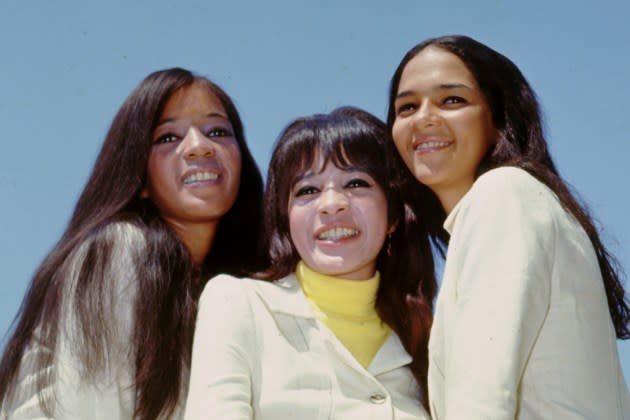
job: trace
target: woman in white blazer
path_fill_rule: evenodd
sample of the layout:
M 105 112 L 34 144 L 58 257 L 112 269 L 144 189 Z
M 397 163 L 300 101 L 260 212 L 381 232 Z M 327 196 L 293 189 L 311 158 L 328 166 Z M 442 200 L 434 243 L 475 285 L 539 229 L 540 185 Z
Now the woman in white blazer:
M 210 281 L 202 294 L 194 341 L 190 388 L 185 411 L 185 419 L 391 419 L 429 419 L 423 405 L 426 386 L 426 352 L 435 283 L 432 257 L 426 232 L 402 201 L 401 184 L 413 177 L 403 177 L 403 165 L 388 137 L 385 123 L 357 108 L 341 108 L 329 114 L 300 118 L 286 128 L 275 147 L 269 169 L 264 202 L 266 242 L 270 257 L 270 268 L 260 276 L 267 281 L 220 276 Z
M 557 172 L 546 147 L 536 96 L 517 67 L 502 55 L 466 36 L 449 36 L 427 40 L 409 50 L 392 77 L 388 121 L 395 144 L 407 166 L 421 184 L 426 195 L 421 212 L 434 236 L 448 243 L 442 286 L 438 298 L 429 347 L 429 394 L 432 417 L 438 419 L 630 419 L 630 399 L 620 366 L 615 339 L 630 337 L 628 325 L 630 310 L 613 259 L 605 248 L 586 210 L 581 206 Z
M 262 178 L 246 145 L 238 112 L 225 92 L 212 82 L 179 67 L 155 72 L 145 78 L 125 101 L 114 119 L 64 236 L 36 272 L 0 364 L 0 419 L 117 420 L 182 418 L 187 387 L 197 300 L 205 279 L 220 272 L 239 273 L 245 263 L 255 263 L 258 226 L 262 200 Z

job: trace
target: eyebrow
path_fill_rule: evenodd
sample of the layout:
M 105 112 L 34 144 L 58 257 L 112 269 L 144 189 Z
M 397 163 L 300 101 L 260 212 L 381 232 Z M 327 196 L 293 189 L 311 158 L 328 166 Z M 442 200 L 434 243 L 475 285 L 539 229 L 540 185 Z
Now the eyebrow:
M 445 84 L 441 84 L 431 89 L 434 90 L 444 90 L 461 89 L 459 88 L 468 89 L 473 89 L 469 86 L 464 84 L 458 83 L 447 83 Z M 395 99 L 398 99 L 411 96 L 415 93 L 411 90 L 407 90 L 401 92 L 397 94 Z
M 205 115 L 204 116 L 204 117 L 209 118 L 219 118 L 230 121 L 229 120 L 229 119 L 226 115 L 216 112 L 212 112 Z M 180 118 L 172 117 L 174 118 L 167 118 L 159 120 L 157 125 L 156 127 L 172 122 L 176 121 Z
M 310 171 L 310 170 L 306 172 L 301 176 L 296 178 L 295 182 L 293 183 L 294 185 L 304 180 L 307 180 L 322 173 L 324 170 L 323 168 L 321 171 L 317 172 Z M 344 172 L 361 172 L 368 173 L 365 171 L 360 169 L 360 168 L 353 166 L 350 166 L 342 168 L 337 168 Z

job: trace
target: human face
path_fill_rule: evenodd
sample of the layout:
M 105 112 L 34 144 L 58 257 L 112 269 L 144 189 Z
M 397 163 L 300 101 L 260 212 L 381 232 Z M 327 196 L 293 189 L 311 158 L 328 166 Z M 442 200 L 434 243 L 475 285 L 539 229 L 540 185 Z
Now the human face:
M 151 198 L 159 209 L 162 217 L 178 231 L 186 230 L 191 226 L 205 226 L 215 228 L 219 220 L 233 205 L 237 196 L 240 181 L 241 163 L 241 156 L 232 125 L 220 100 L 205 86 L 195 83 L 178 90 L 168 99 L 152 137 L 152 144 L 148 164 L 148 182 L 142 196 Z
M 409 168 L 418 180 L 434 191 L 447 211 L 468 191 L 474 182 L 478 166 L 491 145 L 495 142 L 496 132 L 493 124 L 491 111 L 474 77 L 459 57 L 445 50 L 431 46 L 424 49 L 409 61 L 402 72 L 394 105 L 396 114 L 392 130 L 392 135 L 398 151 Z
M 340 169 L 330 162 L 321 170 L 321 162 L 316 162 L 310 170 L 296 182 L 290 192 L 288 212 L 291 238 L 302 260 L 312 269 L 320 273 L 346 279 L 361 280 L 370 278 L 375 274 L 377 257 L 384 243 L 388 230 L 387 204 L 385 195 L 382 189 L 368 173 L 352 168 Z

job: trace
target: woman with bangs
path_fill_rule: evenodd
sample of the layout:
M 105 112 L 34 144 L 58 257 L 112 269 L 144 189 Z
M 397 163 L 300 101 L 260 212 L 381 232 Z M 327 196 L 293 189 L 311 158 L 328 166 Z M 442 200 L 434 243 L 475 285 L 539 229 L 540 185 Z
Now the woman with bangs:
M 187 392 L 192 342 L 198 297 L 207 278 L 223 272 L 235 275 L 259 262 L 256 250 L 262 195 L 262 179 L 246 144 L 239 115 L 230 97 L 212 81 L 178 67 L 152 73 L 128 96 L 115 117 L 64 235 L 36 272 L 24 300 L 0 364 L 0 419 L 128 420 L 133 419 L 177 419 L 183 416 L 183 404 Z
M 299 118 L 283 130 L 271 158 L 264 201 L 265 243 L 269 250 L 270 266 L 253 280 L 234 281 L 230 276 L 219 276 L 208 283 L 202 295 L 194 341 L 190 391 L 186 407 L 185 419 L 313 419 L 336 418 L 388 419 L 429 419 L 425 410 L 427 361 L 426 351 L 435 287 L 433 263 L 428 237 L 403 199 L 402 185 L 407 182 L 384 122 L 357 108 L 341 108 L 329 114 Z

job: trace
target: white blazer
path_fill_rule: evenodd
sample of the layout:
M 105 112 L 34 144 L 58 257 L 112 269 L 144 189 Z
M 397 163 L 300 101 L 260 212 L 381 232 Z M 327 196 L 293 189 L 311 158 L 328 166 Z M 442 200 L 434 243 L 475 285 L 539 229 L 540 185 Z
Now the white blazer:
M 630 419 L 630 399 L 620 366 L 615 335 L 596 257 L 591 242 L 577 221 L 564 210 L 551 190 L 520 168 L 505 167 L 489 171 L 480 177 L 447 218 L 444 226 L 451 234 L 442 287 L 437 300 L 435 317 L 429 345 L 429 395 L 432 415 L 435 420 L 518 419 L 581 419 L 604 420 Z
M 120 222 L 110 224 L 98 234 L 76 248 L 60 270 L 64 275 L 65 293 L 56 351 L 50 365 L 37 368 L 36 359 L 41 353 L 50 353 L 50 349 L 33 340 L 23 354 L 15 394 L 11 400 L 2 402 L 0 409 L 0 420 L 133 420 L 136 390 L 134 385 L 135 365 L 133 357 L 134 350 L 132 346 L 134 306 L 137 282 L 135 275 L 138 271 L 135 265 L 139 255 L 147 244 L 142 230 L 130 223 Z M 111 329 L 113 341 L 107 343 L 107 368 L 97 374 L 97 379 L 86 380 L 85 368 L 77 353 L 76 343 L 81 341 L 76 337 L 77 327 L 77 315 L 74 310 L 74 292 L 91 240 L 114 244 L 105 269 L 110 289 L 104 296 L 111 296 L 111 305 L 107 320 Z M 52 373 L 52 382 L 37 393 L 37 378 Z M 184 391 L 182 395 L 170 420 L 181 419 L 183 415 Z M 39 405 L 40 398 L 55 409 L 51 416 L 47 416 Z M 186 388 L 185 380 L 181 387 Z
M 336 419 L 386 420 L 429 419 L 421 404 L 419 389 L 408 366 L 411 359 L 393 332 L 378 352 L 368 369 L 363 368 L 327 327 L 317 320 L 295 277 L 291 275 L 274 283 L 248 279 L 237 279 L 224 274 L 213 279 L 207 284 L 201 297 L 194 342 L 190 385 L 184 419 L 217 419 L 228 420 L 247 419 L 274 420 L 295 419 L 299 420 Z

